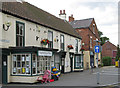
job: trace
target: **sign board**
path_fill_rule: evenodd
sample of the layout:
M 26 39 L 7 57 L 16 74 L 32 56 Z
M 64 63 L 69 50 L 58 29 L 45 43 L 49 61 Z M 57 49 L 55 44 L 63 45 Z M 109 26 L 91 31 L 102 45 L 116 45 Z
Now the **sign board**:
M 99 53 L 100 51 L 100 46 L 95 46 L 95 53 Z
M 50 51 L 38 51 L 38 56 L 52 56 L 52 52 Z

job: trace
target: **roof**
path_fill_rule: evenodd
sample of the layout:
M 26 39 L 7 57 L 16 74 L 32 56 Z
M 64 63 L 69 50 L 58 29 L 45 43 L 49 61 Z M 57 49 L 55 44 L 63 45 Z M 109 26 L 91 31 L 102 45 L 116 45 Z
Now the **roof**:
M 23 3 L 17 2 L 3 2 L 2 5 L 2 12 L 5 13 L 21 18 L 26 20 L 29 21 L 36 23 L 40 25 L 41 25 L 54 29 L 54 30 L 62 32 L 78 38 L 81 38 L 81 36 L 76 32 L 75 31 L 72 27 L 68 22 L 54 16 L 47 12 L 42 10 L 42 9 L 36 7 L 26 2 L 21 2 Z
M 86 19 L 80 20 L 75 20 L 69 23 L 72 25 L 72 27 L 76 29 L 77 28 L 88 28 L 93 20 L 95 18 L 90 18 Z
M 102 45 L 102 47 L 106 46 L 105 47 L 108 45 L 111 45 L 116 48 L 118 47 L 109 41 L 108 41 L 106 42 Z

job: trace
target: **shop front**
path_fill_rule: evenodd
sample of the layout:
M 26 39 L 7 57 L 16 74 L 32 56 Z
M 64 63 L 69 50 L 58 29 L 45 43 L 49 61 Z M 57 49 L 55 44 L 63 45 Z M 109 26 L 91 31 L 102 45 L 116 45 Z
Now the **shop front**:
M 37 82 L 37 77 L 41 75 L 43 75 L 45 70 L 50 70 L 51 72 L 51 61 L 53 57 L 54 52 L 58 51 L 56 50 L 58 49 L 53 49 L 37 47 L 19 47 L 21 48 L 15 47 L 10 47 L 9 50 L 10 56 L 9 54 L 6 58 L 8 59 L 4 59 L 3 58 L 3 63 L 5 66 L 5 60 L 6 60 L 6 66 L 7 64 L 6 69 L 7 69 L 5 73 L 5 71 L 2 72 L 7 74 L 3 74 L 3 77 L 6 78 L 6 83 L 10 83 L 13 82 L 18 83 L 16 82 L 21 83 L 32 83 Z M 4 68 L 6 67 L 4 66 L 3 66 Z
M 74 71 L 83 71 L 83 55 L 79 54 L 75 54 L 74 59 Z
M 94 54 L 91 50 L 90 53 L 90 65 L 92 69 L 94 66 Z

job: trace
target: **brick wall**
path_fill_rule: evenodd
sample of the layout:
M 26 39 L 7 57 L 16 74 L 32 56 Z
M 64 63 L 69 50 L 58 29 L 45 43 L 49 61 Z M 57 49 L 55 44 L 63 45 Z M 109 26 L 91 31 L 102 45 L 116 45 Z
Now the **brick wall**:
M 90 26 L 90 28 L 86 28 L 76 29 L 76 30 L 82 37 L 82 43 L 86 44 L 84 46 L 84 47 L 86 51 L 90 50 L 93 51 L 94 49 L 95 44 L 96 46 L 96 42 L 93 40 L 96 40 L 96 38 L 100 40 L 98 33 L 97 27 L 94 21 L 95 20 L 93 20 Z M 92 39 L 92 49 L 90 46 L 90 36 Z M 93 34 L 93 24 L 95 24 L 95 31 Z
M 113 57 L 113 51 L 117 51 L 117 47 L 108 41 L 108 42 L 105 43 L 102 47 L 102 57 L 108 56 Z

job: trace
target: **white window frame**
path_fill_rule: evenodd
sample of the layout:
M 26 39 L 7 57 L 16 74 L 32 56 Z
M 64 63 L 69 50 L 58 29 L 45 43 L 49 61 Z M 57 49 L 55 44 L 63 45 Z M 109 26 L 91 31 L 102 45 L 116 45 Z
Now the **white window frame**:
M 12 54 L 12 73 L 10 74 L 15 75 L 31 75 L 31 54 L 29 53 L 30 54 Z M 21 55 L 25 55 L 25 57 L 28 55 L 30 57 L 29 62 L 29 69 L 30 73 L 28 74 L 24 73 L 26 74 L 21 74 L 23 73 L 19 74 L 17 72 L 17 68 L 21 68 L 22 70 L 22 65 L 21 63 L 21 67 L 17 67 L 17 58 L 16 56 L 16 74 L 13 74 L 13 69 L 14 67 L 15 68 L 14 66 L 13 68 L 13 61 L 14 61 L 13 58 L 15 55 L 17 56 L 18 55 L 23 56 Z M 28 66 L 24 67 L 26 68 Z M 22 62 L 21 60 L 20 62 Z M 26 64 L 26 60 L 25 63 Z

